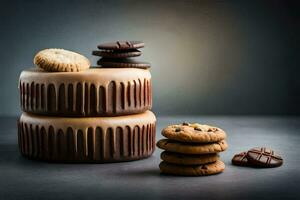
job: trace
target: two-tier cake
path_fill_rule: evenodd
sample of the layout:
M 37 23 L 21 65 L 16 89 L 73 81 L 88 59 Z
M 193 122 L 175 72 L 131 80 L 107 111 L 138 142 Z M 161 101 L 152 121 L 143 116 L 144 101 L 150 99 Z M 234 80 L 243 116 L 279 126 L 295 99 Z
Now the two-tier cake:
M 29 158 L 42 160 L 64 162 L 113 162 L 134 160 L 148 157 L 153 153 L 155 146 L 155 129 L 156 119 L 154 114 L 149 110 L 152 106 L 152 91 L 151 76 L 149 69 L 139 68 L 118 67 L 110 68 L 97 67 L 93 68 L 75 67 L 84 65 L 75 56 L 65 59 L 67 53 L 58 50 L 42 61 L 38 59 L 38 54 L 35 59 L 35 63 L 38 67 L 23 71 L 20 76 L 19 85 L 21 107 L 23 112 L 18 123 L 18 132 L 19 146 L 21 154 Z M 58 67 L 48 64 L 46 69 L 41 63 L 54 62 Z M 70 68 L 62 67 L 61 63 L 67 63 Z M 74 61 L 73 65 L 68 64 Z

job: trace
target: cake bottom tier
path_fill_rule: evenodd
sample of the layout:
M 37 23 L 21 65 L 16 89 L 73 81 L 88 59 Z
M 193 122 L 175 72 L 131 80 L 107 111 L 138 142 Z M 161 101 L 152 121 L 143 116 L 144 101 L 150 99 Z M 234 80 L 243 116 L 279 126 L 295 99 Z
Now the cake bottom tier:
M 149 156 L 153 153 L 155 146 L 156 119 L 154 114 L 150 111 L 139 114 L 114 117 L 100 117 L 78 118 L 72 118 L 54 117 L 35 115 L 27 113 L 22 114 L 18 122 L 18 138 L 19 148 L 22 155 L 31 159 L 59 162 L 92 162 L 96 163 L 111 162 L 117 162 L 141 159 Z

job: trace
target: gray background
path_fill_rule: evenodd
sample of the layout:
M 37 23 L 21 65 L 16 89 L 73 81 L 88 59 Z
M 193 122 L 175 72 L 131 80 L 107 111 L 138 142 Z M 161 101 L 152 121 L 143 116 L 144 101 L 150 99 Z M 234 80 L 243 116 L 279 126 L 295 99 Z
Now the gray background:
M 1 1 L 0 12 L 0 56 L 1 75 L 0 84 L 0 115 L 16 115 L 20 112 L 19 107 L 17 85 L 19 75 L 22 70 L 32 66 L 32 60 L 36 52 L 42 49 L 52 47 L 69 49 L 79 52 L 90 58 L 95 66 L 97 58 L 91 55 L 91 51 L 96 48 L 97 44 L 108 41 L 137 39 L 145 41 L 147 47 L 143 49 L 143 59 L 152 63 L 151 71 L 153 76 L 154 90 L 154 110 L 158 115 L 199 114 L 300 114 L 299 102 L 300 98 L 299 65 L 299 47 L 298 37 L 299 5 L 291 1 L 198 1 L 194 0 L 182 1 L 141 1 L 137 0 L 125 1 L 11 1 Z

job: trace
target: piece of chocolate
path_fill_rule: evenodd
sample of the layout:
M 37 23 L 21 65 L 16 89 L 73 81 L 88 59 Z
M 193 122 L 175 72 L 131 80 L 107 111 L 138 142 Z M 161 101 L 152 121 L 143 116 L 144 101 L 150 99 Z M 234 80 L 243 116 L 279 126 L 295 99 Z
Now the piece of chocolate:
M 141 41 L 118 41 L 114 42 L 105 43 L 98 45 L 99 50 L 100 49 L 107 50 L 123 50 L 134 49 L 138 49 L 144 47 L 145 44 Z
M 142 52 L 136 49 L 130 49 L 128 50 L 107 50 L 93 51 L 92 54 L 96 56 L 100 56 L 106 58 L 121 58 L 136 57 L 141 55 L 142 53 Z
M 247 153 L 247 157 L 248 161 L 252 166 L 263 167 L 277 167 L 282 165 L 284 160 L 271 149 L 263 147 L 258 147 L 250 149 Z
M 98 60 L 97 64 L 102 66 L 104 68 L 139 68 L 146 69 L 151 67 L 150 63 L 137 61 L 129 58 L 118 59 L 100 58 L 102 59 Z
M 232 159 L 232 164 L 240 166 L 249 166 L 249 164 L 247 158 L 247 152 L 241 152 L 241 153 L 234 155 Z

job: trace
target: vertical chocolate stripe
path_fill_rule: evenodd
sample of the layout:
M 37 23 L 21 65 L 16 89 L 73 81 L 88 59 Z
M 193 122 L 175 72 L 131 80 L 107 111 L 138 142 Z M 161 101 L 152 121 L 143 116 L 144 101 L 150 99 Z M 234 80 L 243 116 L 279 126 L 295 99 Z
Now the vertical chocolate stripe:
M 67 148 L 66 146 L 67 150 L 67 157 L 70 159 L 75 159 L 75 152 L 76 154 L 75 149 L 76 149 L 75 146 L 74 132 L 72 128 L 68 127 L 70 128 L 67 128 L 67 146 L 66 144 Z
M 35 86 L 35 95 L 36 93 L 35 100 L 35 109 L 39 109 L 40 103 L 40 86 L 41 85 L 37 84 Z
M 28 97 L 29 99 L 29 93 L 28 95 L 29 89 L 29 85 L 30 84 L 26 83 L 25 96 L 25 108 L 28 109 L 29 102 Z
M 77 149 L 77 153 L 76 151 L 77 158 L 78 160 L 82 160 L 84 156 L 84 143 L 83 134 L 82 130 L 78 130 L 77 133 L 76 138 L 77 136 L 77 144 L 76 142 Z
M 124 140 L 123 145 L 124 143 L 123 148 L 123 154 L 124 156 L 128 156 L 130 155 L 131 145 L 130 140 L 131 142 L 130 137 L 130 127 L 128 126 L 126 126 L 123 131 L 124 131 L 123 134 L 123 142 Z
M 53 126 L 50 126 L 48 132 L 48 145 L 47 143 L 48 149 L 48 159 L 52 160 L 54 151 L 54 130 Z
M 65 88 L 64 84 L 62 84 L 59 86 L 58 101 L 57 103 L 58 107 L 58 111 L 60 111 L 60 113 L 64 113 L 66 110 L 65 94 Z
M 83 102 L 83 96 L 82 91 L 83 93 L 82 87 L 83 87 L 81 83 L 78 83 L 76 87 L 76 90 L 73 92 L 76 93 L 76 112 L 77 110 L 80 114 L 82 112 Z
M 42 150 L 41 151 L 41 158 L 43 158 L 47 159 L 47 143 L 48 145 L 47 140 L 47 135 L 46 130 L 43 126 L 41 129 L 41 138 L 40 136 L 41 140 L 41 144 L 40 145 Z
M 45 105 L 46 107 L 45 98 L 45 84 L 41 84 L 41 106 L 42 110 L 46 110 Z
M 120 83 L 120 95 L 121 109 L 124 110 L 125 108 L 125 101 L 126 103 L 125 94 L 125 87 L 124 83 Z
M 101 158 L 101 129 L 100 127 L 96 127 L 96 128 L 93 135 L 94 145 L 94 152 L 93 156 L 94 160 L 100 160 Z
M 38 125 L 36 125 L 35 130 L 36 144 L 36 152 L 34 156 L 35 157 L 39 157 L 40 153 L 40 130 Z
M 33 148 L 32 132 L 32 126 L 33 125 L 29 124 L 29 128 L 27 133 L 28 139 L 28 154 L 30 158 L 32 156 Z
M 94 136 L 93 132 L 94 134 L 93 128 L 89 127 L 87 133 L 87 158 L 88 160 L 92 160 L 94 157 L 94 141 L 93 134 Z
M 138 95 L 139 99 L 139 106 L 142 107 L 142 84 L 140 79 L 138 79 L 139 87 L 139 97 Z
M 147 89 L 147 79 L 144 79 L 144 105 L 147 106 L 147 92 L 148 94 Z
M 132 83 L 128 82 L 127 89 L 127 100 L 128 104 L 127 107 L 130 107 L 131 105 L 131 84 Z
M 30 86 L 30 98 L 29 96 L 30 100 L 30 109 L 33 110 L 34 110 L 34 105 L 35 101 L 34 103 L 35 97 L 35 91 L 34 82 L 32 82 Z
M 47 110 L 52 113 L 55 112 L 56 108 L 56 95 L 55 88 L 53 84 L 49 84 L 51 85 L 48 85 L 47 92 L 47 98 L 46 96 L 47 102 Z
M 107 157 L 105 158 L 113 158 L 115 153 L 115 140 L 114 133 L 112 128 L 108 128 L 106 131 L 106 140 L 107 148 L 106 146 L 107 151 L 107 155 L 106 155 Z
M 117 98 L 116 91 L 116 83 L 113 81 L 111 81 L 108 86 L 107 94 L 108 94 L 107 102 L 108 104 L 108 109 L 107 111 L 111 113 L 116 113 L 116 96 Z
M 59 128 L 57 135 L 57 153 L 56 157 L 60 160 L 64 160 L 66 157 L 66 155 L 65 155 L 67 151 L 66 147 L 66 143 L 64 134 L 62 130 L 60 129 Z
M 124 156 L 124 141 L 123 137 L 125 135 L 123 135 L 124 133 L 122 128 L 121 127 L 117 127 L 116 130 L 115 136 L 116 144 L 116 154 L 119 158 L 120 157 Z
M 96 102 L 97 102 L 96 94 L 97 92 L 94 84 L 91 84 L 90 89 L 90 104 L 89 102 L 90 107 L 89 112 L 90 110 L 90 114 L 94 115 L 96 114 L 98 109 L 97 108 Z
M 104 87 L 102 86 L 100 86 L 99 89 L 99 114 L 101 114 L 105 112 L 106 110 L 106 92 Z
M 73 98 L 74 94 L 73 96 L 73 85 L 71 84 L 69 84 L 68 87 L 67 91 L 68 90 L 67 94 L 68 92 L 68 99 L 67 103 L 68 105 L 67 104 L 68 110 L 68 112 L 72 112 L 73 110 L 74 99 Z
M 90 101 L 90 91 L 89 87 L 90 87 L 88 83 L 85 83 L 84 96 L 85 100 L 84 101 L 84 113 L 89 114 L 90 112 L 90 107 L 89 109 Z
M 137 107 L 137 84 L 135 80 L 134 79 L 133 90 L 133 95 L 134 103 L 134 107 Z

